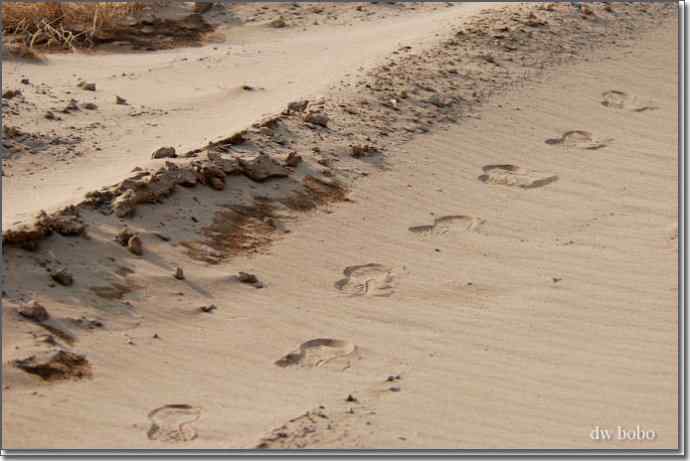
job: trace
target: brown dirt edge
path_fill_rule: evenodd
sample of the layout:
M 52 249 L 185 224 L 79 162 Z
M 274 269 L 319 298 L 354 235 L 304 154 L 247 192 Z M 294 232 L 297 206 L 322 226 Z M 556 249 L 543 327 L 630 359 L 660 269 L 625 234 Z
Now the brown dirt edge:
M 367 145 L 373 139 L 383 140 L 389 146 L 402 143 L 436 126 L 460 121 L 494 94 L 506 91 L 518 84 L 539 76 L 556 65 L 588 58 L 602 45 L 621 44 L 638 36 L 646 28 L 653 28 L 677 12 L 674 3 L 634 4 L 589 4 L 579 13 L 571 5 L 547 3 L 542 5 L 510 6 L 476 17 L 457 30 L 454 36 L 433 49 L 416 54 L 404 47 L 386 64 L 370 72 L 370 78 L 359 83 L 355 95 L 344 93 L 344 101 L 328 100 L 291 103 L 285 111 L 258 122 L 248 129 L 185 154 L 188 159 L 169 161 L 155 171 L 138 171 L 131 177 L 115 185 L 88 193 L 83 202 L 49 214 L 42 211 L 32 223 L 3 231 L 3 244 L 36 251 L 40 241 L 55 233 L 68 236 L 84 236 L 88 227 L 80 218 L 80 210 L 94 209 L 123 218 L 133 215 L 140 204 L 161 203 L 180 186 L 184 188 L 205 185 L 217 190 L 224 190 L 226 178 L 240 174 L 258 182 L 288 177 L 302 184 L 281 201 L 290 208 L 305 211 L 326 203 L 345 200 L 347 196 L 346 175 L 322 178 L 307 174 L 298 178 L 296 171 L 305 167 L 290 162 L 296 152 L 291 144 L 296 139 L 302 148 L 311 144 L 316 155 L 305 162 L 309 171 L 315 163 L 327 166 L 340 162 L 359 162 L 365 166 L 380 165 L 382 147 Z M 238 251 L 244 248 L 241 241 L 229 250 Z M 260 218 L 271 217 L 269 208 Z M 552 40 L 557 32 L 560 40 Z

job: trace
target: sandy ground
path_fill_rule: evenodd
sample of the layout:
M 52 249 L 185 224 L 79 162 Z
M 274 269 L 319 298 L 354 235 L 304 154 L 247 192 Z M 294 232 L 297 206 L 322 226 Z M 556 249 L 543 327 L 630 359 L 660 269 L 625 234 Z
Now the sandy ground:
M 134 167 L 144 165 L 154 150 L 171 145 L 184 152 L 229 133 L 246 128 L 263 115 L 279 112 L 291 100 L 324 95 L 328 89 L 345 79 L 353 79 L 402 46 L 423 47 L 460 20 L 493 5 L 472 3 L 449 7 L 444 3 L 401 14 L 395 6 L 381 6 L 375 19 L 355 22 L 349 9 L 337 15 L 344 22 L 322 27 L 292 27 L 273 29 L 262 23 L 222 27 L 216 34 L 224 36 L 223 41 L 204 47 L 135 54 L 100 54 L 87 59 L 81 54 L 51 55 L 47 64 L 5 63 L 2 70 L 4 88 L 20 88 L 26 101 L 16 99 L 16 113 L 8 112 L 4 125 L 30 127 L 43 135 L 39 155 L 10 154 L 13 160 L 5 163 L 3 182 L 3 229 L 28 221 L 41 209 L 52 211 L 82 198 L 86 192 L 124 179 Z M 60 114 L 71 98 L 79 103 L 95 103 L 98 109 Z M 84 91 L 76 86 L 81 81 L 97 83 L 97 92 Z M 243 5 L 238 15 L 246 20 L 244 9 L 256 10 L 256 5 Z M 63 120 L 46 120 L 45 115 L 49 109 Z M 116 105 L 116 95 L 125 98 L 130 105 Z M 303 15 L 315 19 L 324 16 L 309 10 Z M 62 141 L 47 150 L 44 146 L 56 138 Z M 20 81 L 28 76 L 31 83 L 23 86 Z M 256 91 L 242 90 L 243 85 L 251 85 Z
M 264 60 L 219 91 L 217 75 L 234 67 L 232 52 L 210 69 L 198 94 L 191 88 L 180 90 L 178 106 L 196 107 L 209 118 L 183 132 L 190 114 L 176 113 L 166 103 L 168 83 L 192 80 L 192 68 L 165 70 L 171 80 L 144 75 L 139 82 L 111 79 L 108 99 L 128 84 L 141 104 L 168 108 L 158 125 L 121 138 L 123 159 L 101 173 L 89 157 L 101 160 L 115 152 L 107 148 L 74 161 L 69 169 L 34 174 L 70 178 L 70 187 L 42 186 L 40 200 L 27 194 L 3 219 L 18 219 L 46 201 L 56 206 L 79 186 L 89 190 L 116 180 L 146 160 L 158 145 L 174 145 L 182 151 L 250 125 L 260 114 L 280 109 L 291 99 L 323 92 L 331 114 L 366 94 L 364 87 L 327 88 L 355 66 L 373 63 L 401 44 L 425 42 L 435 60 L 400 59 L 423 68 L 418 77 L 447 65 L 446 56 L 480 85 L 461 100 L 470 104 L 471 94 L 486 89 L 487 96 L 460 116 L 436 105 L 416 107 L 420 123 L 398 118 L 393 108 L 373 113 L 371 142 L 384 154 L 363 158 L 338 158 L 325 148 L 363 138 L 367 132 L 355 119 L 335 119 L 329 128 L 299 128 L 294 114 L 246 135 L 252 139 L 239 147 L 274 152 L 285 146 L 304 155 L 303 162 L 285 179 L 255 182 L 245 176 L 227 176 L 223 193 L 209 188 L 181 189 L 160 203 L 139 205 L 134 215 L 120 219 L 103 207 L 80 210 L 89 238 L 51 236 L 30 250 L 6 246 L 3 296 L 3 444 L 8 448 L 677 448 L 677 25 L 673 16 L 650 25 L 643 11 L 619 21 L 621 31 L 633 24 L 641 31 L 629 36 L 612 27 L 591 43 L 607 43 L 567 58 L 539 61 L 541 54 L 530 53 L 539 72 L 527 79 L 510 80 L 511 64 L 495 51 L 480 67 L 464 55 L 435 46 L 476 7 L 468 5 L 352 26 L 351 35 L 322 34 L 331 50 L 380 35 L 382 28 L 406 30 L 392 41 L 383 36 L 370 55 L 344 57 L 327 70 L 288 65 L 299 88 L 238 93 L 246 103 L 218 101 L 217 95 L 250 79 L 253 85 L 277 88 L 275 71 L 262 72 Z M 88 362 L 56 364 L 48 381 L 22 371 L 15 361 L 59 349 L 85 355 Z M 168 55 L 56 57 L 111 74 L 114 61 L 159 60 L 161 68 L 171 65 Z M 319 178 L 318 206 L 305 213 L 293 201 L 280 201 L 309 177 Z M 317 31 L 242 46 L 299 51 L 289 58 L 329 59 L 295 45 Z M 112 239 L 126 225 L 142 238 L 144 252 L 140 257 Z M 552 13 L 536 10 L 555 22 L 561 13 L 586 30 L 569 29 L 571 41 L 590 36 L 587 22 L 564 8 Z M 45 306 L 51 318 L 35 323 L 18 314 L 32 299 Z M 655 432 L 655 440 L 615 441 L 618 426 Z M 75 277 L 73 286 L 52 283 L 49 274 L 64 266 Z M 22 195 L 19 175 L 3 178 L 3 193 Z M 380 122 L 411 125 L 409 138 L 381 129 Z M 238 281 L 238 271 L 257 274 L 262 288 Z M 610 431 L 615 439 L 601 442 L 589 436 L 597 426 Z M 488 95 L 503 77 L 509 84 L 500 94 Z M 273 144 L 252 140 L 267 128 Z M 333 189 L 341 180 L 347 187 L 347 201 Z M 148 93 L 139 87 L 146 81 L 161 91 Z M 398 80 L 379 80 L 384 92 Z M 53 87 L 73 87 L 67 76 Z M 318 85 L 303 79 L 321 74 Z M 182 267 L 185 280 L 172 277 Z

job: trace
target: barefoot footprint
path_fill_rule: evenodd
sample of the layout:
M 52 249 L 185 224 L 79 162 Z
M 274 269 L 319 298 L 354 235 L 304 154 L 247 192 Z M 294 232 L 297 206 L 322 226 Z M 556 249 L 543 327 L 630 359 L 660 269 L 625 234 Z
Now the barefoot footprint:
M 605 107 L 628 110 L 637 112 L 641 112 L 658 109 L 654 105 L 641 103 L 639 99 L 624 92 L 616 90 L 610 90 L 602 94 L 602 100 L 601 104 Z
M 462 231 L 475 231 L 485 222 L 483 219 L 464 215 L 450 215 L 448 216 L 443 216 L 435 219 L 433 224 L 431 225 L 414 226 L 409 228 L 409 231 L 420 236 L 441 236 L 449 233 L 455 230 Z
M 545 143 L 551 145 L 561 145 L 567 148 L 576 148 L 590 150 L 597 150 L 608 146 L 613 140 L 611 139 L 600 140 L 593 137 L 592 133 L 582 130 L 573 130 L 565 132 L 560 138 L 553 138 L 545 140 Z
M 193 440 L 197 437 L 197 433 L 192 424 L 200 418 L 201 410 L 202 409 L 185 404 L 173 404 L 160 407 L 150 412 L 148 416 L 152 423 L 147 435 L 150 440 L 159 440 L 165 442 L 187 442 Z
M 477 178 L 484 183 L 517 187 L 525 189 L 537 188 L 545 186 L 558 180 L 559 176 L 525 169 L 515 165 L 508 164 L 490 165 L 482 167 L 484 173 Z
M 275 362 L 276 366 L 283 367 L 298 366 L 312 368 L 316 368 L 321 367 L 335 360 L 351 356 L 356 351 L 356 347 L 352 342 L 327 338 L 319 338 L 303 342 L 296 351 L 291 352 Z
M 335 287 L 339 290 L 355 296 L 390 296 L 393 292 L 393 285 L 394 279 L 391 269 L 379 264 L 368 264 L 364 265 L 350 266 L 343 271 L 345 278 L 335 282 Z

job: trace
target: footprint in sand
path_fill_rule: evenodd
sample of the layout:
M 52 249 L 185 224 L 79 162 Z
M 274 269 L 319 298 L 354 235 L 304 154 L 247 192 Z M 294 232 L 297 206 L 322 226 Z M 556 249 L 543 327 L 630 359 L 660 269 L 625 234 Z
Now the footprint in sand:
M 575 148 L 589 150 L 597 150 L 608 146 L 613 140 L 609 138 L 609 139 L 600 140 L 593 137 L 592 133 L 582 130 L 573 130 L 563 133 L 562 137 L 546 139 L 544 143 L 551 145 L 560 145 L 569 148 Z
M 630 95 L 624 92 L 616 90 L 611 90 L 603 93 L 601 104 L 605 107 L 616 109 L 628 110 L 636 112 L 641 112 L 658 109 L 657 107 L 651 104 L 644 104 L 635 96 Z
M 150 412 L 148 416 L 152 423 L 147 435 L 150 440 L 159 440 L 165 442 L 187 442 L 193 440 L 197 437 L 197 433 L 192 424 L 200 418 L 201 412 L 200 408 L 191 406 L 186 404 L 173 404 L 160 407 Z
M 477 231 L 485 221 L 480 218 L 462 215 L 451 215 L 439 217 L 435 219 L 432 225 L 413 226 L 409 228 L 409 231 L 422 237 L 437 236 L 442 236 L 454 231 L 468 231 L 470 232 Z
M 548 174 L 522 168 L 518 166 L 509 164 L 504 164 L 500 165 L 489 165 L 482 167 L 484 173 L 477 178 L 484 183 L 517 187 L 525 189 L 537 188 L 545 186 L 558 180 L 559 179 L 557 175 Z
M 352 356 L 355 352 L 357 348 L 354 344 L 348 341 L 326 338 L 319 338 L 310 340 L 300 345 L 298 349 L 289 353 L 275 362 L 276 366 L 283 367 L 298 366 L 302 367 L 315 368 L 322 367 L 335 360 Z
M 393 287 L 394 277 L 391 269 L 382 265 L 373 263 L 364 265 L 350 266 L 343 271 L 345 278 L 335 282 L 335 287 L 339 290 L 354 296 L 389 296 L 394 292 Z

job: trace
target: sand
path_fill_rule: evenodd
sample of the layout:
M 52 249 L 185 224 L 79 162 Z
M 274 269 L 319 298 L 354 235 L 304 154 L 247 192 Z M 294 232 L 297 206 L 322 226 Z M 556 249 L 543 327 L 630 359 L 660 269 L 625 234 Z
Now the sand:
M 134 167 L 160 166 L 147 160 L 156 147 L 173 144 L 180 153 L 251 125 L 261 114 L 281 111 L 290 100 L 324 94 L 330 127 L 302 127 L 301 116 L 290 115 L 269 126 L 274 141 L 284 135 L 287 144 L 260 144 L 252 130 L 249 141 L 229 151 L 264 149 L 284 162 L 285 145 L 305 158 L 287 178 L 258 183 L 241 174 L 225 177 L 223 192 L 204 187 L 181 188 L 158 204 L 138 204 L 133 215 L 121 219 L 105 213 L 113 203 L 79 210 L 89 238 L 54 235 L 41 240 L 37 250 L 5 247 L 3 330 L 3 440 L 6 448 L 549 448 L 677 448 L 678 319 L 677 302 L 677 24 L 674 15 L 654 20 L 636 9 L 607 34 L 597 35 L 564 4 L 556 11 L 533 10 L 553 22 L 562 15 L 574 41 L 589 37 L 596 46 L 566 58 L 547 47 L 543 57 L 534 51 L 534 72 L 524 78 L 492 48 L 501 66 L 478 65 L 463 56 L 457 66 L 463 72 L 476 65 L 477 89 L 469 88 L 460 113 L 431 104 L 418 106 L 420 123 L 398 119 L 394 109 L 376 108 L 368 125 L 336 109 L 369 94 L 354 86 L 327 89 L 353 67 L 381 65 L 383 57 L 408 43 L 423 43 L 437 59 L 422 60 L 425 71 L 440 69 L 451 44 L 435 50 L 463 21 L 478 17 L 478 6 L 462 6 L 354 25 L 343 36 L 310 30 L 242 45 L 247 49 L 294 50 L 288 57 L 241 66 L 243 74 L 219 85 L 217 77 L 238 63 L 231 53 L 202 75 L 199 93 L 183 84 L 194 68 L 159 70 L 168 77 L 143 75 L 137 84 L 114 79 L 102 84 L 108 98 L 131 84 L 140 103 L 169 110 L 157 123 L 123 138 L 118 162 L 113 145 L 40 175 L 52 175 L 54 182 L 27 180 L 21 175 L 3 179 L 3 223 L 75 201 L 73 194 L 118 182 Z M 18 368 L 14 361 L 60 349 L 85 355 L 90 367 L 66 366 L 70 374 L 45 380 Z M 169 67 L 171 55 L 54 56 L 56 68 L 77 62 L 109 74 L 117 61 Z M 124 225 L 140 236 L 145 251 L 138 257 L 113 240 Z M 17 312 L 32 299 L 46 307 L 51 319 L 35 323 Z M 351 50 L 325 72 L 295 63 L 328 58 L 334 49 Z M 376 144 L 376 153 L 355 159 L 335 149 L 353 142 Z M 655 433 L 654 440 L 616 440 L 618 426 L 634 431 L 637 426 Z M 49 276 L 60 267 L 67 267 L 75 280 L 72 286 L 57 285 Z M 350 40 L 368 42 L 375 31 L 379 39 L 370 54 L 358 56 Z M 383 131 L 377 117 L 393 126 L 405 122 L 414 128 L 405 136 Z M 231 89 L 248 80 L 268 90 L 247 95 Z M 332 39 L 326 54 L 294 44 Z M 499 4 L 492 13 L 527 18 L 531 7 L 504 10 Z M 614 440 L 592 440 L 593 429 L 609 429 Z M 238 272 L 255 273 L 261 284 L 240 282 Z M 300 82 L 277 90 L 278 79 Z M 125 122 L 108 136 L 134 129 Z M 176 114 L 167 103 L 193 108 Z M 394 40 L 381 31 L 405 31 Z M 190 117 L 208 117 L 188 129 Z M 442 96 L 454 97 L 453 87 L 443 87 Z M 239 100 L 218 100 L 229 91 Z M 121 121 L 112 108 L 104 117 Z M 625 35 L 630 23 L 641 31 Z M 211 47 L 183 53 L 211 53 Z M 472 105 L 471 93 L 484 90 Z M 146 91 L 160 81 L 160 92 Z M 172 276 L 183 267 L 184 280 Z M 182 86 L 174 100 L 168 93 Z

